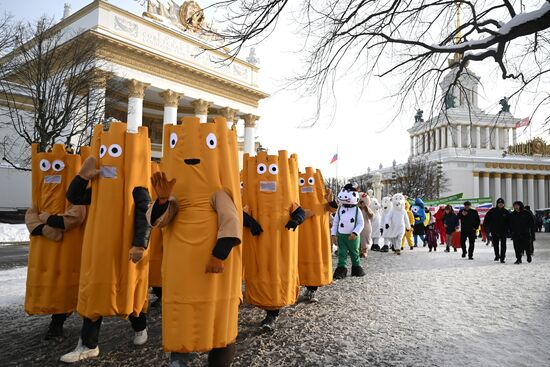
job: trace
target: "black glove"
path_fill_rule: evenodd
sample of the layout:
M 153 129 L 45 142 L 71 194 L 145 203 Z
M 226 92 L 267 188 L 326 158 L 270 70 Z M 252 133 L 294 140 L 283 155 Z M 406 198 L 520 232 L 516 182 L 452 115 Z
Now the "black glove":
M 292 219 L 288 221 L 288 222 L 285 226 L 286 229 L 288 230 L 292 229 L 294 232 L 299 224 L 297 220 Z
M 257 236 L 261 234 L 263 230 L 260 224 L 251 216 L 245 212 L 243 212 L 243 225 L 246 227 L 250 228 L 251 233 L 253 236 Z
M 385 229 L 389 229 L 389 224 L 385 224 Z
M 382 235 L 383 234 L 383 230 L 381 227 L 380 229 L 380 234 Z

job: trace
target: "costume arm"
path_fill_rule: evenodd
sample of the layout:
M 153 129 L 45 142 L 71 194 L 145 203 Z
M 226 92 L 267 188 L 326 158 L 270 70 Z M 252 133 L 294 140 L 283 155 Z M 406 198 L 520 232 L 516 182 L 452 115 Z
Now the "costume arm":
M 219 259 L 224 260 L 228 257 L 233 247 L 238 245 L 241 243 L 242 233 L 242 228 L 237 210 L 234 203 L 228 194 L 224 191 L 218 191 L 212 195 L 210 202 L 211 206 L 216 210 L 218 218 L 218 223 L 217 242 L 212 251 L 212 255 Z
M 147 211 L 146 216 L 148 223 L 154 227 L 162 227 L 166 226 L 174 219 L 178 212 L 179 207 L 177 200 L 173 195 L 164 204 L 160 204 L 158 199 L 151 205 L 149 207 Z
M 336 236 L 338 232 L 339 218 L 339 212 L 337 212 L 334 216 L 332 225 L 331 230 L 331 234 L 332 236 Z
M 78 175 L 76 175 L 71 182 L 67 191 L 66 197 L 69 202 L 74 205 L 90 205 L 92 193 L 91 188 L 87 187 L 89 181 L 84 179 Z
M 364 219 L 362 213 L 360 213 L 360 209 L 358 207 L 357 209 L 359 212 L 357 216 L 356 215 L 357 219 L 356 224 L 353 230 L 353 234 L 354 233 L 359 236 L 363 229 L 365 224 Z
M 405 211 L 404 216 L 405 227 L 407 231 L 410 231 L 411 227 L 411 225 L 408 214 Z
M 31 236 L 38 236 L 42 235 L 48 239 L 52 241 L 60 242 L 63 238 L 63 232 L 59 229 L 53 228 L 46 224 L 41 222 L 38 212 L 35 208 L 29 208 L 25 215 L 25 222 Z
M 141 247 L 146 249 L 148 245 L 151 228 L 151 226 L 148 222 L 146 214 L 151 201 L 151 199 L 147 189 L 143 187 L 135 187 L 132 193 L 134 204 L 134 238 L 132 244 L 135 247 Z
M 250 215 L 245 211 L 243 209 L 243 226 L 249 228 L 253 236 L 255 236 L 260 235 L 263 231 L 263 230 L 260 224 Z
M 49 215 L 45 223 L 52 227 L 67 231 L 79 226 L 84 222 L 86 214 L 86 205 L 74 205 L 70 204 L 67 210 L 63 214 L 57 215 Z

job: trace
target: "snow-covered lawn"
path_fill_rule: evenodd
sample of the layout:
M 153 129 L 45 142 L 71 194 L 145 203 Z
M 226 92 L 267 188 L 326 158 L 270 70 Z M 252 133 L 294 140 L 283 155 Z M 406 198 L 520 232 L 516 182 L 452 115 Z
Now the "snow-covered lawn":
M 22 305 L 24 301 L 27 271 L 27 267 L 19 267 L 0 271 L 0 287 L 1 291 L 0 304 L 0 308 L 3 307 L 17 305 Z
M 29 233 L 25 224 L 12 224 L 0 223 L 0 246 L 7 244 L 11 242 L 20 242 L 29 241 Z

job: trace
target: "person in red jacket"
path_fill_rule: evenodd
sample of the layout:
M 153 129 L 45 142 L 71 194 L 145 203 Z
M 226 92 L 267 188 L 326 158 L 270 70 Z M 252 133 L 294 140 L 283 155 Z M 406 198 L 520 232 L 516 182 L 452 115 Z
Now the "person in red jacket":
M 443 220 L 445 206 L 444 205 L 440 205 L 437 211 L 434 215 L 435 219 L 435 224 L 437 232 L 438 230 L 440 241 L 441 241 L 441 245 L 445 245 L 447 241 L 446 240 L 446 231 L 445 226 Z

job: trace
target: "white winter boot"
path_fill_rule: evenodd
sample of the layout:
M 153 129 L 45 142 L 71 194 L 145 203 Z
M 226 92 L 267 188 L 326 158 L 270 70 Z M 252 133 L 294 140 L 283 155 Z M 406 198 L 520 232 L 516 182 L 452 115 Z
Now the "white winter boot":
M 91 349 L 83 345 L 81 339 L 79 339 L 77 346 L 73 351 L 61 356 L 60 361 L 66 363 L 74 363 L 83 360 L 96 357 L 99 355 L 99 349 L 97 345 L 95 349 Z
M 145 329 L 141 331 L 135 332 L 133 340 L 133 344 L 138 346 L 143 345 L 147 342 L 148 338 L 147 329 L 146 327 Z

